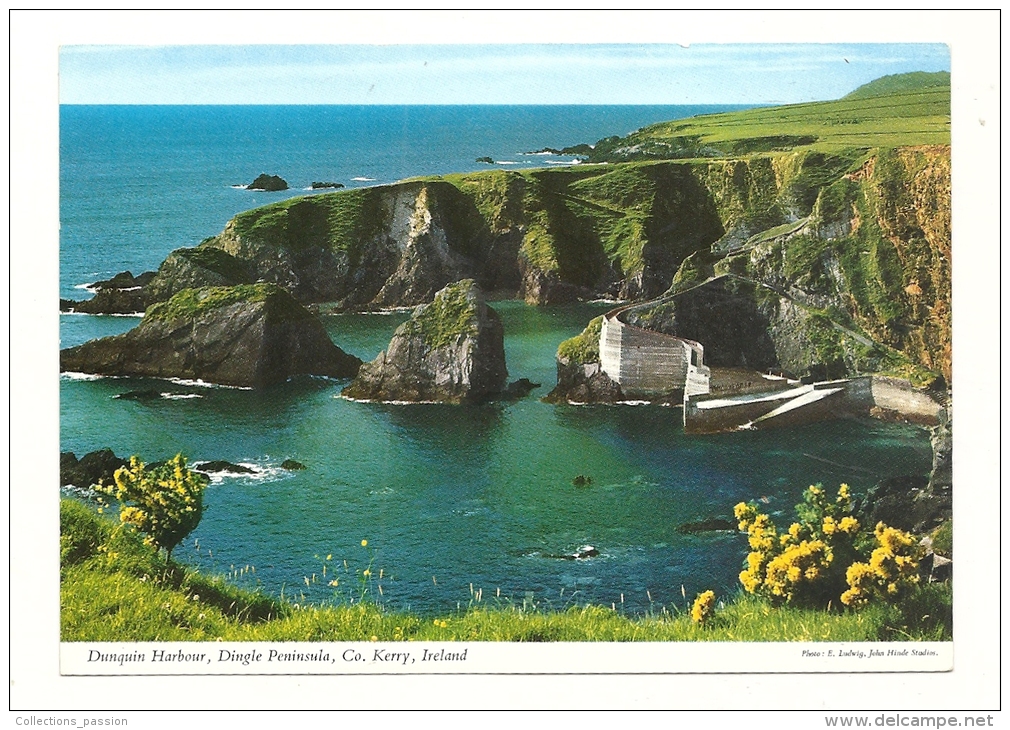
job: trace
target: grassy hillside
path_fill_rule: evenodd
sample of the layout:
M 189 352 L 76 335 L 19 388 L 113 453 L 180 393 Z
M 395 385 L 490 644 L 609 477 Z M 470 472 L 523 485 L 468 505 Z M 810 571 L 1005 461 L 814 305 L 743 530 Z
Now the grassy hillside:
M 950 73 L 945 71 L 931 73 L 925 72 L 915 72 L 885 76 L 863 85 L 842 98 L 847 100 L 862 99 L 891 94 L 917 91 L 939 87 L 950 87 Z
M 845 149 L 950 144 L 950 94 L 949 73 L 927 74 L 922 72 L 883 77 L 860 88 L 839 100 L 759 108 L 671 121 L 648 126 L 625 137 L 612 137 L 600 140 L 591 148 L 581 148 L 591 162 L 616 162 L 637 159 L 677 159 L 734 156 L 802 149 L 824 152 L 835 152 Z

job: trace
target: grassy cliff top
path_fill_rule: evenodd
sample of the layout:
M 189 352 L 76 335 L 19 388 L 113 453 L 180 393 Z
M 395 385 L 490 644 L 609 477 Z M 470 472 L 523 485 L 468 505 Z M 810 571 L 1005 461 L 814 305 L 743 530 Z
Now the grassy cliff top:
M 431 303 L 419 308 L 412 318 L 402 325 L 404 333 L 412 335 L 420 334 L 429 348 L 433 349 L 447 345 L 455 341 L 457 337 L 477 335 L 478 326 L 478 292 L 475 282 L 471 279 L 465 279 L 448 286 L 438 292 Z
M 270 316 L 280 319 L 301 319 L 313 316 L 293 299 L 288 292 L 275 284 L 260 283 L 223 287 L 206 287 L 198 289 L 186 289 L 179 292 L 167 301 L 149 306 L 143 320 L 167 322 L 196 319 L 222 307 L 239 303 L 257 304 L 266 302 Z
M 558 359 L 563 359 L 572 364 L 581 364 L 598 361 L 600 357 L 599 350 L 599 342 L 602 326 L 603 316 L 598 316 L 590 321 L 585 329 L 578 335 L 563 341 L 558 348 L 557 355 Z
M 884 77 L 861 87 L 839 100 L 776 106 L 694 117 L 655 124 L 622 138 L 614 137 L 599 141 L 589 155 L 590 161 L 672 157 L 713 157 L 788 150 L 803 147 L 822 152 L 836 151 L 840 149 L 950 144 L 950 93 L 949 74 L 918 72 Z

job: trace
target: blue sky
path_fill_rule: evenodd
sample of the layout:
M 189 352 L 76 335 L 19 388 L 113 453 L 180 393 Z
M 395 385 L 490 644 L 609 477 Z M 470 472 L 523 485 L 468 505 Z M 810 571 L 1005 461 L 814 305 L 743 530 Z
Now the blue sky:
M 514 45 L 421 45 L 97 46 L 63 46 L 60 51 L 60 98 L 62 103 L 116 104 L 626 104 L 789 103 L 837 98 L 868 81 L 891 73 L 950 70 L 950 52 L 944 44 L 709 44 L 685 46 L 660 44 L 518 44 Z

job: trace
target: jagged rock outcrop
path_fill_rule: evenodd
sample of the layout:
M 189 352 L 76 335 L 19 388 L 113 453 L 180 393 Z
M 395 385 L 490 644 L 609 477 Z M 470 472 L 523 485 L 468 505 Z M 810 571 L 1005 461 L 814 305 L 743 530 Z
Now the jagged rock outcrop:
M 60 486 L 72 485 L 84 489 L 99 484 L 111 484 L 116 470 L 127 464 L 127 460 L 117 457 L 111 449 L 106 448 L 89 453 L 78 459 L 73 452 L 61 452 L 60 457 Z
M 144 289 L 155 278 L 155 272 L 144 272 L 136 276 L 129 271 L 123 271 L 108 280 L 96 282 L 90 286 L 95 292 L 95 296 L 89 300 L 74 302 L 61 300 L 61 311 L 72 311 L 91 314 L 131 314 L 144 311 L 149 301 Z
M 397 402 L 442 402 L 451 403 L 478 402 L 503 396 L 507 377 L 501 319 L 485 302 L 482 294 L 473 280 L 464 280 L 444 288 L 436 294 L 430 304 L 419 306 L 408 321 L 397 329 L 388 347 L 373 362 L 362 365 L 357 377 L 342 393 L 352 399 Z
M 256 282 L 256 277 L 248 262 L 237 259 L 218 248 L 202 246 L 193 248 L 180 248 L 170 253 L 156 272 L 147 272 L 134 277 L 127 270 L 107 281 L 95 283 L 96 295 L 90 300 L 66 303 L 61 299 L 61 311 L 73 311 L 91 314 L 127 314 L 143 312 L 152 304 L 165 301 L 184 289 L 211 286 L 229 286 Z
M 308 374 L 342 378 L 355 376 L 361 361 L 343 352 L 331 342 L 321 322 L 282 289 L 270 284 L 184 289 L 168 301 L 151 306 L 138 327 L 122 335 L 95 340 L 60 352 L 60 370 L 106 375 L 196 379 L 226 385 L 258 387 L 282 382 L 293 375 Z
M 289 189 L 286 181 L 279 176 L 263 173 L 256 177 L 256 179 L 246 187 L 250 190 L 269 191 L 281 191 Z

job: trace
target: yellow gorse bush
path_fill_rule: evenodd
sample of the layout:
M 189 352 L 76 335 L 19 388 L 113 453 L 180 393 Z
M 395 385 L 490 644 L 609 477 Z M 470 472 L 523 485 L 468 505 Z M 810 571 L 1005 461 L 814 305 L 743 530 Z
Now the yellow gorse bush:
M 796 509 L 798 519 L 781 535 L 769 516 L 760 512 L 754 503 L 739 503 L 734 509 L 740 530 L 747 533 L 750 550 L 739 578 L 746 592 L 764 596 L 774 603 L 798 603 L 823 606 L 834 600 L 857 608 L 875 597 L 890 602 L 900 599 L 907 587 L 918 581 L 916 551 L 913 538 L 900 530 L 879 523 L 874 533 L 878 546 L 864 563 L 866 547 L 870 541 L 857 518 L 852 513 L 853 506 L 849 486 L 842 483 L 834 499 L 819 485 L 810 486 L 804 493 L 803 501 Z
M 875 527 L 875 535 L 878 545 L 872 552 L 868 563 L 857 562 L 848 567 L 846 577 L 849 589 L 841 595 L 841 601 L 846 605 L 857 607 L 864 605 L 875 597 L 888 602 L 893 602 L 899 599 L 913 586 L 919 582 L 918 567 L 918 546 L 910 535 L 898 529 L 889 527 L 881 522 Z
M 134 526 L 146 535 L 145 541 L 152 546 L 165 549 L 170 559 L 172 549 L 198 525 L 203 513 L 203 493 L 209 481 L 207 477 L 187 469 L 185 456 L 178 454 L 165 463 L 150 470 L 135 456 L 131 457 L 129 465 L 115 471 L 113 485 L 96 487 L 100 494 L 120 502 L 120 522 Z
M 699 625 L 703 625 L 714 615 L 715 601 L 715 593 L 711 590 L 707 590 L 697 596 L 693 604 L 690 614 L 693 622 Z

